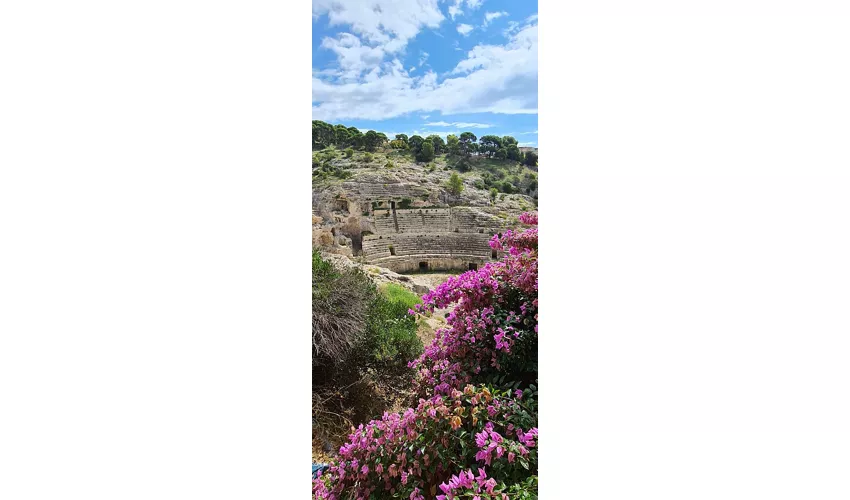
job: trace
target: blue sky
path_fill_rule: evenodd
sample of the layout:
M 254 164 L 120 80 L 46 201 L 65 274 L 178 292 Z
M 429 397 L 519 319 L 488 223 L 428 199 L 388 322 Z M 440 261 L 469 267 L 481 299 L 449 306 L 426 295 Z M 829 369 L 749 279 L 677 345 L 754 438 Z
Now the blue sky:
M 514 135 L 522 145 L 537 145 L 537 1 L 514 0 L 313 0 L 312 63 L 313 119 L 384 132 L 391 138 L 397 133 L 428 135 L 435 133 L 443 136 L 468 130 L 478 135 Z

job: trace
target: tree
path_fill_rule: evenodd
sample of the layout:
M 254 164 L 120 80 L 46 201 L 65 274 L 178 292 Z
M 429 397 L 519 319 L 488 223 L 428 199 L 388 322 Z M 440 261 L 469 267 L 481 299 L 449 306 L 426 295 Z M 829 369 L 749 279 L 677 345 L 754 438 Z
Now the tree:
M 508 144 L 506 148 L 506 154 L 508 159 L 515 161 L 522 161 L 522 155 L 517 145 L 515 144 Z
M 538 159 L 538 155 L 535 153 L 531 151 L 530 151 L 525 154 L 525 157 L 524 164 L 530 166 L 537 166 Z
M 476 146 L 475 142 L 477 138 L 474 133 L 468 132 L 463 132 L 459 138 L 459 142 L 460 152 L 466 156 L 470 156 Z
M 437 155 L 445 152 L 446 148 L 446 143 L 439 135 L 433 134 L 427 137 L 425 141 L 429 141 L 432 143 L 435 155 Z
M 507 158 L 507 152 L 506 148 L 500 148 L 496 150 L 495 154 L 495 158 L 503 160 Z
M 457 155 L 460 153 L 459 140 L 457 136 L 453 134 L 449 134 L 447 137 L 447 149 L 449 154 L 453 155 Z
M 424 141 L 421 146 L 416 156 L 416 160 L 422 162 L 426 162 L 430 161 L 434 159 L 434 148 L 432 142 L 428 141 Z
M 484 135 L 479 140 L 479 150 L 484 153 L 491 157 L 495 154 L 497 150 L 501 148 L 502 144 L 501 138 L 499 136 L 491 135 Z
M 386 144 L 388 144 L 389 140 L 387 136 L 383 133 L 379 133 L 377 134 L 379 139 L 378 144 L 378 146 L 383 146 Z
M 418 155 L 419 152 L 425 140 L 419 135 L 415 135 L 410 137 L 408 141 L 409 146 L 413 153 Z
M 334 128 L 328 123 L 318 120 L 312 120 L 312 139 L 313 143 L 312 145 L 313 149 L 323 149 L 330 146 L 334 143 Z
M 517 146 L 518 142 L 514 137 L 510 136 L 505 136 L 503 137 L 502 138 L 502 144 L 505 148 L 506 147 L 512 144 Z
M 364 134 L 363 143 L 366 151 L 373 152 L 379 146 L 381 141 L 380 137 L 377 132 L 370 130 Z
M 464 188 L 463 182 L 460 176 L 454 171 L 451 175 L 447 185 L 449 192 L 456 196 L 460 194 Z
M 395 139 L 389 143 L 390 147 L 393 149 L 403 150 L 407 150 L 408 146 L 407 142 L 397 139 Z
M 348 127 L 349 134 L 348 137 L 348 145 L 356 149 L 359 149 L 363 147 L 363 135 L 361 131 L 355 127 Z
M 343 125 L 339 124 L 333 127 L 334 133 L 334 143 L 340 148 L 344 147 L 348 145 L 349 137 L 350 134 L 348 128 Z
M 489 190 L 491 204 L 495 204 L 497 196 L 498 196 L 499 192 L 497 188 L 493 187 Z
M 407 145 L 409 137 L 405 134 L 396 134 L 395 139 L 403 142 Z

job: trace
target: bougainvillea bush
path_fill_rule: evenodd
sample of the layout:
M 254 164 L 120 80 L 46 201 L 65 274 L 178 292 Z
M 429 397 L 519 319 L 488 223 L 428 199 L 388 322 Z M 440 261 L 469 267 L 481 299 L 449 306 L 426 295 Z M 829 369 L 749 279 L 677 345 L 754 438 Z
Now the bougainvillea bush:
M 533 227 L 517 232 L 509 231 L 492 239 L 490 245 L 504 255 L 502 260 L 451 278 L 424 297 L 414 314 L 456 305 L 447 318 L 447 327 L 438 332 L 432 344 L 410 366 L 416 370 L 415 387 L 420 394 L 419 405 L 399 413 L 388 413 L 354 430 L 329 469 L 313 483 L 314 499 L 367 499 L 452 500 L 457 498 L 513 500 L 537 498 L 537 245 L 537 228 Z M 520 221 L 530 226 L 537 226 L 537 214 L 522 214 Z

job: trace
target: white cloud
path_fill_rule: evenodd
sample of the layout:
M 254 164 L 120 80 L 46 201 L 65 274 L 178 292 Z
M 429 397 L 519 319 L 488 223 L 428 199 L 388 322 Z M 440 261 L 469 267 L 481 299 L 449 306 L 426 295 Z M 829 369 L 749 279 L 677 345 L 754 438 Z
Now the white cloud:
M 536 147 L 537 144 L 534 142 L 519 142 L 518 145 L 518 147 Z
M 429 56 L 429 53 L 424 51 L 420 51 L 420 56 L 419 63 L 418 63 L 420 67 L 426 62 Z
M 421 115 L 421 119 L 426 120 L 431 116 L 429 115 Z
M 534 14 L 533 14 L 527 18 L 526 19 L 526 23 L 529 23 L 537 21 L 538 18 L 538 14 L 536 13 Z
M 454 20 L 456 16 L 463 15 L 463 5 L 465 1 L 468 10 L 475 10 L 482 5 L 484 0 L 454 0 L 454 4 L 448 7 L 448 13 L 452 20 Z
M 536 129 L 535 131 L 523 132 L 516 135 L 537 135 L 538 133 L 538 131 Z
M 452 20 L 457 16 L 462 14 L 462 10 L 461 5 L 463 0 L 456 0 L 454 5 L 448 7 L 448 13 Z
M 466 24 L 458 24 L 457 26 L 457 30 L 461 35 L 466 36 L 474 29 L 472 25 Z
M 381 120 L 415 112 L 428 117 L 433 111 L 445 115 L 485 112 L 508 114 L 537 114 L 537 82 L 538 78 L 537 23 L 523 25 L 504 45 L 476 45 L 447 76 L 439 77 L 432 69 L 413 77 L 397 59 L 382 62 L 355 80 L 327 78 L 323 72 L 314 71 L 312 82 L 313 119 L 329 121 L 352 119 Z
M 498 12 L 486 12 L 484 18 L 484 22 L 483 27 L 487 27 L 494 19 L 508 15 L 508 13 L 503 11 Z
M 379 47 L 387 53 L 395 53 L 404 48 L 409 40 L 417 35 L 422 27 L 436 28 L 445 19 L 437 4 L 437 0 L 347 0 L 343 3 L 336 0 L 313 0 L 312 11 L 314 18 L 327 14 L 330 26 L 350 25 L 352 31 L 369 44 Z
M 423 124 L 426 126 L 439 127 L 454 127 L 466 129 L 471 128 L 489 128 L 493 126 L 489 124 L 479 123 L 458 122 L 450 123 L 443 121 L 438 122 L 432 122 Z
M 509 37 L 513 35 L 515 33 L 520 29 L 520 23 L 515 21 L 509 21 L 508 23 L 508 27 L 504 30 L 503 31 L 504 36 Z
M 330 38 L 324 38 L 321 44 L 322 48 L 328 49 L 336 53 L 339 67 L 337 76 L 349 79 L 355 79 L 359 77 L 363 71 L 371 69 L 380 64 L 384 57 L 385 53 L 380 47 L 371 47 L 362 45 L 359 38 L 349 33 L 340 33 L 336 39 Z

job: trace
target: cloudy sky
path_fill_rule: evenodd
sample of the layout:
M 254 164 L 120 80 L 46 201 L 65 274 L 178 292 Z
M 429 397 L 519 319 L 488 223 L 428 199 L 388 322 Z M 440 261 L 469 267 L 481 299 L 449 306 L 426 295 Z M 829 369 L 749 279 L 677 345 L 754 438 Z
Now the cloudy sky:
M 468 130 L 479 136 L 489 134 L 515 136 L 521 144 L 537 145 L 537 1 L 516 0 L 313 0 L 312 63 L 312 119 L 384 132 L 391 137 L 397 133 L 427 135 L 435 133 L 443 136 Z

